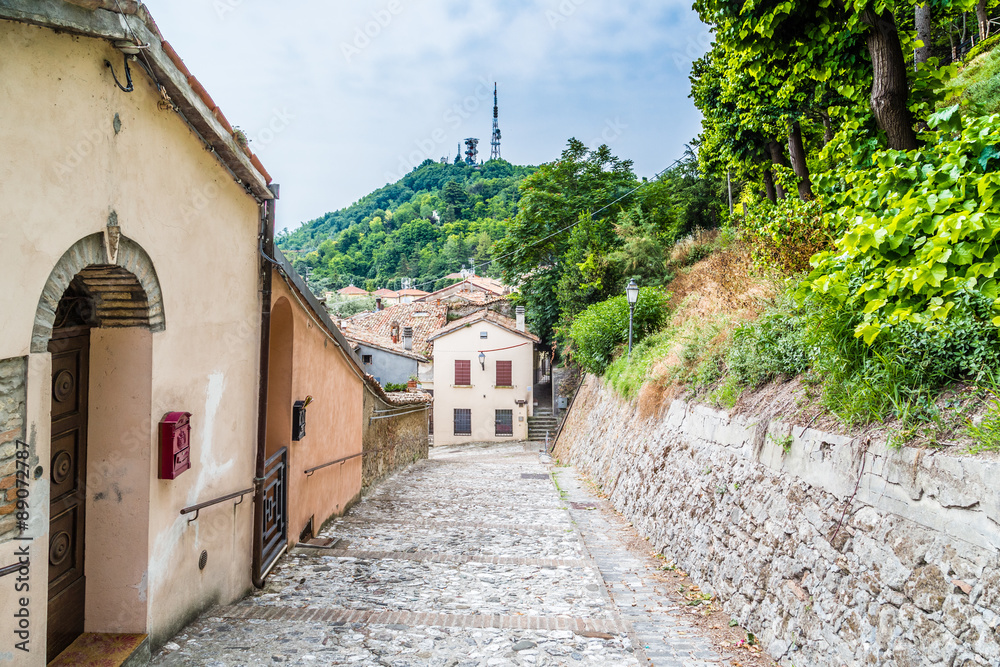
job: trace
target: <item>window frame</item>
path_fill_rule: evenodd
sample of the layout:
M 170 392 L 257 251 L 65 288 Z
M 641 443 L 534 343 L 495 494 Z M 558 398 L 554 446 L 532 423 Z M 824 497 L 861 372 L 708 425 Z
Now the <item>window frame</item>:
M 453 436 L 472 436 L 472 428 L 471 409 L 467 408 L 453 408 Z M 462 416 L 468 415 L 468 432 L 459 431 L 459 421 L 460 413 L 464 413 Z
M 514 424 L 513 417 L 513 409 L 495 409 L 495 437 L 513 437 Z M 501 422 L 501 413 L 507 413 L 503 416 L 510 418 L 505 423 Z M 501 432 L 501 425 L 510 427 L 507 432 Z

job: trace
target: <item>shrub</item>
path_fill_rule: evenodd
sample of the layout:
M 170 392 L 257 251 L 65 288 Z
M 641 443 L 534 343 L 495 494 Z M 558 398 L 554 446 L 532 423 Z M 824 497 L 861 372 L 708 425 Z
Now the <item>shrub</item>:
M 575 318 L 568 334 L 573 346 L 574 358 L 586 371 L 602 375 L 613 358 L 616 348 L 628 340 L 629 306 L 623 294 L 592 305 Z M 663 322 L 666 312 L 666 294 L 657 288 L 641 288 L 633 319 L 633 343 L 639 342 Z
M 732 335 L 732 341 L 726 355 L 726 367 L 733 379 L 741 385 L 755 387 L 779 375 L 795 376 L 807 370 L 809 363 L 804 330 L 805 323 L 802 313 L 794 311 L 794 304 L 786 296 L 774 306 L 765 311 L 757 320 L 738 326 Z
M 973 60 L 981 54 L 987 51 L 991 51 L 1000 41 L 1000 34 L 995 34 L 976 44 L 965 56 L 965 61 L 969 62 Z
M 755 266 L 778 270 L 787 275 L 804 272 L 810 268 L 809 261 L 811 256 L 829 247 L 832 241 L 823 218 L 821 205 L 815 201 L 804 201 L 792 195 L 773 203 L 765 199 L 760 199 L 747 188 L 741 198 L 743 217 L 740 230 L 742 238 L 750 249 Z

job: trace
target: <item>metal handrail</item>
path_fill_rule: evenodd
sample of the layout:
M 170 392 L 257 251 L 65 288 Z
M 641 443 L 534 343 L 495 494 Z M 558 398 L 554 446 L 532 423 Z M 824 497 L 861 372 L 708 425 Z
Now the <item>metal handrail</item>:
M 345 457 L 305 470 L 304 473 L 306 476 L 310 476 L 317 470 L 340 463 L 344 463 L 349 460 L 362 456 L 364 452 L 361 452 Z
M 16 572 L 27 565 L 27 563 L 19 563 L 1 568 L 0 569 L 0 577 L 2 577 Z
M 218 498 L 181 509 L 179 514 L 183 515 L 194 512 L 194 516 L 188 520 L 188 524 L 198 519 L 200 510 L 219 503 L 238 497 L 240 498 L 239 502 L 235 503 L 234 507 L 242 503 L 245 495 L 253 492 L 255 488 L 251 488 L 229 494 Z
M 566 421 L 585 380 L 585 376 L 581 375 L 580 381 L 574 392 L 574 393 L 558 425 L 551 447 L 547 452 L 548 453 L 554 451 L 557 441 L 561 434 Z

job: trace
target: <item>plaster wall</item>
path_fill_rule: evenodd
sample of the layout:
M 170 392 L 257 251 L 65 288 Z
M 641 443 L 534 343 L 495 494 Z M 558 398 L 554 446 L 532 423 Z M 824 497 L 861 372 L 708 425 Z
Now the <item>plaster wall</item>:
M 310 394 L 315 400 L 307 407 L 306 437 L 295 443 L 286 435 L 289 452 L 288 486 L 289 490 L 289 543 L 294 545 L 311 517 L 315 533 L 330 516 L 342 514 L 361 494 L 362 457 L 358 456 L 347 461 L 323 468 L 307 476 L 304 470 L 362 452 L 362 430 L 363 384 L 344 354 L 298 303 L 284 279 L 276 272 L 273 279 L 273 300 L 285 299 L 291 306 L 295 353 L 292 362 L 291 401 L 303 400 Z M 290 402 L 285 408 L 290 420 L 292 406 Z
M 381 349 L 368 347 L 361 343 L 359 347 L 359 355 L 372 355 L 372 364 L 365 364 L 365 369 L 367 373 L 375 377 L 383 387 L 388 383 L 399 384 L 406 384 L 411 376 L 416 376 L 418 372 L 418 360 L 412 359 L 391 353 Z
M 533 342 L 504 328 L 487 321 L 481 321 L 434 339 L 434 445 L 507 440 L 527 440 L 527 419 L 533 408 Z M 495 413 L 497 409 L 513 409 L 513 436 L 495 436 Z M 454 408 L 471 408 L 472 435 L 454 436 Z M 454 367 L 457 359 L 471 360 L 471 386 L 455 386 Z M 512 360 L 512 387 L 496 387 L 496 364 L 498 360 Z M 499 348 L 511 348 L 486 353 L 485 371 L 477 358 L 481 350 L 495 350 Z M 517 400 L 528 401 L 522 408 L 517 405 Z M 487 331 L 487 339 L 480 338 L 482 331 Z
M 691 574 L 705 590 L 714 590 L 729 612 L 760 639 L 765 649 L 784 666 L 875 665 L 890 667 L 937 664 L 967 666 L 1000 664 L 1000 487 L 1000 462 L 994 457 L 955 456 L 918 449 L 889 449 L 883 442 L 821 431 L 755 415 L 734 416 L 702 405 L 674 401 L 665 414 L 644 421 L 635 404 L 620 399 L 589 375 L 568 417 L 554 454 L 584 470 L 654 547 Z M 781 445 L 791 439 L 787 454 Z
M 146 629 L 155 647 L 206 606 L 235 599 L 250 588 L 252 502 L 226 503 L 205 510 L 190 524 L 179 509 L 250 486 L 253 475 L 259 319 L 257 245 L 259 204 L 236 182 L 177 113 L 156 108 L 160 97 L 145 72 L 133 66 L 134 93 L 125 94 L 114 85 L 104 60 L 121 65 L 121 54 L 106 42 L 0 20 L 0 94 L 7 102 L 0 106 L 0 204 L 3 208 L 0 251 L 0 358 L 27 356 L 40 295 L 60 257 L 80 238 L 103 231 L 113 210 L 125 236 L 143 248 L 152 260 L 162 292 L 166 329 L 150 334 L 149 420 L 152 426 L 169 410 L 192 412 L 192 468 L 173 481 L 157 480 L 155 429 L 135 434 L 134 445 L 145 449 L 148 471 L 144 488 L 134 487 L 139 504 L 148 501 L 148 539 L 132 555 L 150 554 L 145 565 Z M 50 357 L 44 352 L 29 355 L 26 431 L 33 458 L 44 470 L 32 486 L 30 605 L 32 609 L 32 651 L 21 664 L 44 664 L 46 574 L 43 555 L 47 549 Z M 126 385 L 107 387 L 103 402 L 131 401 Z M 0 586 L 0 608 L 13 609 L 19 601 L 11 586 Z M 13 636 L 12 618 L 0 617 L 0 637 Z M 10 558 L 14 543 L 0 544 L 0 557 Z M 201 551 L 209 553 L 206 569 L 197 568 Z

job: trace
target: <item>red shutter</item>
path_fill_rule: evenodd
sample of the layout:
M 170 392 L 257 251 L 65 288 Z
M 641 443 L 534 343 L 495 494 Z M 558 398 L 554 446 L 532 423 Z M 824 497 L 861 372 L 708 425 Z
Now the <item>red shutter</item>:
M 471 360 L 455 360 L 455 385 L 471 385 Z
M 512 361 L 496 361 L 496 386 L 501 387 L 508 387 L 513 386 L 512 379 Z

